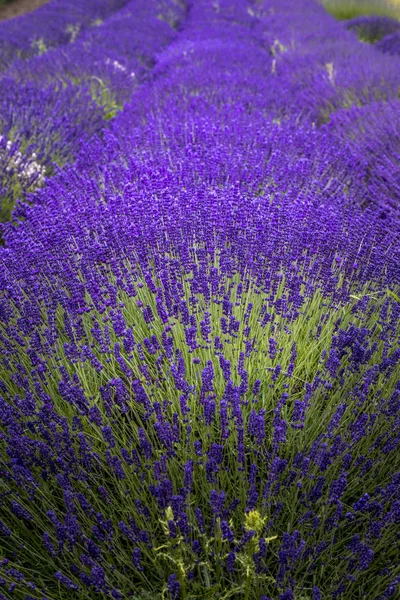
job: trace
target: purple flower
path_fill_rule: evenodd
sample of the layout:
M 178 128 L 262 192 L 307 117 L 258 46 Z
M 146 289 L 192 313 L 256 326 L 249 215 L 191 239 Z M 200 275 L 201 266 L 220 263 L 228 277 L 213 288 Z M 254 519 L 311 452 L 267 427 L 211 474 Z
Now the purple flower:
M 132 561 L 133 565 L 137 570 L 141 571 L 144 569 L 143 568 L 141 564 L 141 552 L 139 548 L 137 547 L 133 549 L 132 556 Z
M 260 538 L 258 542 L 259 546 L 259 550 L 258 552 L 253 554 L 253 559 L 255 564 L 256 572 L 259 574 L 263 573 L 265 570 L 262 565 L 262 560 L 265 559 L 267 552 L 267 544 L 264 538 Z
M 0 534 L 5 536 L 8 537 L 12 534 L 12 532 L 0 519 Z
M 253 396 L 257 396 L 260 390 L 261 386 L 261 381 L 257 379 L 254 384 L 252 392 Z
M 116 444 L 111 427 L 110 426 L 106 426 L 101 429 L 104 441 L 107 443 L 109 448 L 113 448 L 117 445 Z
M 90 408 L 88 413 L 90 421 L 96 425 L 100 427 L 102 427 L 103 422 L 101 413 L 97 406 L 94 406 Z
M 250 413 L 248 425 L 248 433 L 254 436 L 257 444 L 261 445 L 263 443 L 265 436 L 265 409 L 261 409 L 257 414 L 257 411 L 253 409 Z
M 279 562 L 280 568 L 277 577 L 277 581 L 282 582 L 286 573 L 291 571 L 295 568 L 297 561 L 299 561 L 305 549 L 305 541 L 301 539 L 300 531 L 295 530 L 292 534 L 284 533 L 282 540 L 281 548 L 279 552 Z
M 313 488 L 312 489 L 308 497 L 310 501 L 310 502 L 314 503 L 318 501 L 322 496 L 325 479 L 323 476 L 319 476 L 317 482 Z
M 341 472 L 339 478 L 333 481 L 330 490 L 330 502 L 337 502 L 342 496 L 347 485 L 347 478 L 346 473 Z
M 306 407 L 306 403 L 301 400 L 295 400 L 294 405 L 292 416 L 292 422 L 291 424 L 293 428 L 300 429 L 304 428 L 304 423 Z
M 50 536 L 47 532 L 44 532 L 43 537 L 43 543 L 48 553 L 52 556 L 56 555 L 55 554 L 55 549 Z
M 278 445 L 286 442 L 287 424 L 285 420 L 280 417 L 276 416 L 273 421 L 274 431 L 273 438 L 273 442 L 274 446 L 278 447 Z
M 195 440 L 193 444 L 196 455 L 200 457 L 203 455 L 202 449 L 202 445 L 200 441 L 199 440 Z
M 110 452 L 107 449 L 106 453 L 107 463 L 118 479 L 126 479 L 126 475 L 122 465 L 122 463 L 118 457 L 116 456 L 112 456 Z
M 98 489 L 98 491 L 106 502 L 108 504 L 110 504 L 112 501 L 107 490 L 103 487 L 105 486 L 98 486 L 97 491 Z
M 212 392 L 213 390 L 213 386 L 214 372 L 213 365 L 212 361 L 208 361 L 207 366 L 203 369 L 202 376 L 202 394 L 206 394 L 208 392 Z
M 313 600 L 322 600 L 323 597 L 321 592 L 319 588 L 320 587 L 315 586 L 312 588 Z
M 172 482 L 168 478 L 164 478 L 158 486 L 150 485 L 149 489 L 151 493 L 156 499 L 161 510 L 162 509 L 166 509 L 170 502 L 172 495 L 172 488 L 173 490 Z
M 358 535 L 354 535 L 351 541 L 347 546 L 357 557 L 358 561 L 358 568 L 363 571 L 368 569 L 374 557 L 374 551 L 369 547 L 365 544 L 360 541 L 360 537 Z
M 205 526 L 204 517 L 200 508 L 196 507 L 195 509 L 195 513 L 198 526 L 200 533 L 204 534 L 205 532 Z
M 146 434 L 143 428 L 139 428 L 138 430 L 139 438 L 139 442 L 142 453 L 143 452 L 144 456 L 147 460 L 151 459 L 152 455 L 152 447 L 146 436 Z
M 162 445 L 168 450 L 173 450 L 174 442 L 176 441 L 176 437 L 174 434 L 173 429 L 171 425 L 168 421 L 157 421 L 154 425 L 155 430 L 158 438 Z
M 292 589 L 288 589 L 282 594 L 280 594 L 279 599 L 280 600 L 294 600 L 295 597 Z
M 353 504 L 353 510 L 363 512 L 366 508 L 368 505 L 370 498 L 370 497 L 366 492 L 358 501 Z
M 270 338 L 269 341 L 269 356 L 272 362 L 275 358 L 277 353 L 278 347 L 276 341 L 272 338 Z
M 234 551 L 230 551 L 226 560 L 226 569 L 229 574 L 233 573 L 236 559 L 236 555 Z
M 98 592 L 102 591 L 104 593 L 108 593 L 108 586 L 106 580 L 106 575 L 104 570 L 101 566 L 94 564 L 91 568 L 91 575 L 92 583 L 95 587 Z
M 123 337 L 123 342 L 124 352 L 129 355 L 134 349 L 135 345 L 135 341 L 133 333 L 131 329 L 126 329 L 124 334 Z
M 213 512 L 216 517 L 221 517 L 225 502 L 226 497 L 224 492 L 222 490 L 219 494 L 216 490 L 211 490 L 210 495 L 210 504 Z
M 246 544 L 252 540 L 252 539 L 256 534 L 256 532 L 252 530 L 250 530 L 245 532 L 236 549 L 238 551 L 240 551 Z
M 195 554 L 200 555 L 202 551 L 202 548 L 200 543 L 196 538 L 192 543 L 192 547 Z
M 254 569 L 263 577 L 278 559 L 277 595 L 288 598 L 305 586 L 324 584 L 324 595 L 357 595 L 365 582 L 373 579 L 377 597 L 385 593 L 391 574 L 378 549 L 394 547 L 400 507 L 393 457 L 399 445 L 398 424 L 400 389 L 396 377 L 399 360 L 399 206 L 399 75 L 393 55 L 399 47 L 399 23 L 373 18 L 345 24 L 335 21 L 312 0 L 272 0 L 271 10 L 248 9 L 242 2 L 189 2 L 189 15 L 179 1 L 86 0 L 84 10 L 67 10 L 73 0 L 54 0 L 60 10 L 43 7 L 41 36 L 51 51 L 42 53 L 35 31 L 35 14 L 0 25 L 0 69 L 6 76 L 1 96 L 0 177 L 0 212 L 12 221 L 1 226 L 4 248 L 0 248 L 1 322 L 0 438 L 3 443 L 1 505 L 6 510 L 0 534 L 21 539 L 44 535 L 37 547 L 50 559 L 82 549 L 87 573 L 64 561 L 82 596 L 97 592 L 120 599 L 123 594 L 110 584 L 125 577 L 122 564 L 106 565 L 106 554 L 115 554 L 113 525 L 119 494 L 119 529 L 133 562 L 153 544 L 158 547 L 159 518 L 151 519 L 155 502 L 161 514 L 171 505 L 174 516 L 168 523 L 173 547 L 181 537 L 212 562 L 223 560 L 211 542 L 204 546 L 204 509 L 209 530 L 221 523 L 221 535 L 232 544 L 231 515 L 237 532 L 245 511 L 257 508 L 261 492 L 266 531 L 283 533 L 282 544 L 265 561 L 266 543 L 244 532 L 239 547 L 254 554 Z M 358 536 L 340 558 L 337 576 L 320 580 L 320 570 L 338 539 Z M 57 491 L 42 532 L 36 529 L 43 490 Z M 348 29 L 385 33 L 376 49 L 361 43 Z M 311 423 L 313 413 L 323 416 L 325 403 L 333 416 Z M 110 126 L 104 121 L 124 106 Z M 60 86 L 57 77 L 75 84 Z
M 221 354 L 220 353 L 219 360 L 220 366 L 224 376 L 225 381 L 229 381 L 231 376 L 231 364 L 229 360 L 225 359 L 223 355 Z
M 169 533 L 169 536 L 173 539 L 175 539 L 177 537 L 178 533 L 177 527 L 174 521 L 172 520 L 168 520 L 167 524 Z
M 77 585 L 60 571 L 59 571 L 54 574 L 54 575 L 57 580 L 63 585 L 67 588 L 73 590 L 77 591 L 81 588 Z
M 193 460 L 190 460 L 185 463 L 184 468 L 184 484 L 185 492 L 188 493 L 191 491 L 193 483 L 193 472 L 194 464 Z
M 181 592 L 181 586 L 179 581 L 176 575 L 175 574 L 171 574 L 168 579 L 168 581 L 167 588 L 171 595 L 173 600 L 178 600 L 180 596 Z
M 221 350 L 223 349 L 223 345 L 219 336 L 215 336 L 214 342 L 214 346 L 216 350 Z
M 216 404 L 214 400 L 213 399 L 207 398 L 204 402 L 204 413 L 205 423 L 207 426 L 211 426 L 213 422 L 215 416 Z
M 16 501 L 12 501 L 11 504 L 11 509 L 14 514 L 20 519 L 22 520 L 31 521 L 33 518 L 31 514 L 25 509 Z
M 227 541 L 232 542 L 234 541 L 234 535 L 232 531 L 229 526 L 228 522 L 224 520 L 220 521 L 220 526 L 222 534 L 222 538 Z
M 209 343 L 209 336 L 210 336 L 212 332 L 211 319 L 210 320 L 211 314 L 207 311 L 206 310 L 204 314 L 204 318 L 200 323 L 200 327 L 202 336 L 205 342 Z

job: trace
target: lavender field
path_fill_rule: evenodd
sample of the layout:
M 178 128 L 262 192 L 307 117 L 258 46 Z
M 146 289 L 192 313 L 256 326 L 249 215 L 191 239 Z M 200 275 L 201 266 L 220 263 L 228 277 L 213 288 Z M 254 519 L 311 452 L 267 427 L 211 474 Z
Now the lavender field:
M 400 599 L 400 26 L 394 1 L 381 2 L 378 9 L 346 12 L 354 2 L 303 0 L 52 0 L 34 12 L 0 24 L 0 600 L 363 600 Z

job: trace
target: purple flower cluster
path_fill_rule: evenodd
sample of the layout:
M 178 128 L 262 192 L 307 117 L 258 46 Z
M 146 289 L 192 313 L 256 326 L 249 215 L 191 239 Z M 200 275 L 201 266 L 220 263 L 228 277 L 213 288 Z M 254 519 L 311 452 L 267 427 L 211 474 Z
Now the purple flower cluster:
M 21 46 L 21 57 L 10 48 L 4 81 L 10 81 L 4 102 L 4 139 L 0 138 L 0 164 L 15 166 L 14 178 L 34 160 L 48 164 L 67 127 L 75 127 L 62 162 L 70 162 L 29 196 L 29 203 L 18 202 L 11 221 L 3 227 L 4 247 L 0 249 L 0 593 L 51 599 L 93 597 L 127 598 L 142 591 L 159 600 L 229 595 L 254 599 L 394 597 L 399 584 L 398 527 L 400 518 L 400 182 L 395 167 L 399 155 L 399 76 L 394 57 L 359 43 L 355 35 L 311 0 L 224 0 L 99 2 L 97 15 L 76 11 L 74 40 L 65 40 L 61 17 L 42 33 L 53 49 L 33 57 Z M 100 134 L 100 122 L 92 130 L 87 115 L 105 81 L 122 109 Z M 12 100 L 15 90 L 33 89 L 28 112 Z M 26 145 L 33 131 L 55 146 L 39 155 L 33 142 Z M 80 95 L 73 104 L 74 84 L 63 87 L 56 81 L 79 80 Z M 71 6 L 71 1 L 53 0 L 46 10 Z M 21 20 L 21 34 L 37 17 Z M 102 25 L 89 25 L 93 18 L 105 19 Z M 26 189 L 35 187 L 35 172 Z
M 376 48 L 382 52 L 391 55 L 398 56 L 400 53 L 400 32 L 396 30 L 396 32 L 386 36 L 382 39 L 376 44 Z

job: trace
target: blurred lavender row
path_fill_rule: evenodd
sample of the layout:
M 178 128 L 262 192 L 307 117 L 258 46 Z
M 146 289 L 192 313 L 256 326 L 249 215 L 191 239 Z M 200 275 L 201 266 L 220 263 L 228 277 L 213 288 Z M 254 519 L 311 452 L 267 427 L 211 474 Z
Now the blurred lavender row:
M 68 44 L 73 41 L 89 27 L 93 27 L 100 24 L 113 13 L 128 3 L 128 0 L 87 0 L 83 3 L 75 0 L 53 0 L 38 9 L 21 17 L 0 23 L 0 45 L 1 53 L 0 64 L 1 71 L 7 68 L 13 60 L 20 57 L 26 59 L 47 49 Z
M 1 179 L 0 196 L 0 221 L 9 220 L 15 202 L 37 187 L 38 179 L 34 177 L 24 180 L 23 186 L 15 167 L 14 153 L 21 152 L 28 157 L 34 152 L 47 177 L 52 175 L 59 167 L 73 160 L 85 142 L 96 134 L 101 136 L 106 120 L 114 117 L 135 88 L 151 70 L 155 54 L 174 37 L 176 28 L 183 15 L 182 7 L 168 0 L 160 0 L 152 3 L 132 1 L 96 27 L 89 28 L 75 41 L 66 48 L 61 45 L 29 60 L 17 59 L 6 70 L 1 81 L 3 92 L 0 102 L 1 111 L 0 128 L 3 137 L 9 145 L 9 152 L 3 154 L 0 164 Z M 24 22 L 36 32 L 37 24 L 36 18 L 50 19 L 46 12 L 41 17 L 38 10 L 39 18 L 27 15 Z M 60 8 L 57 3 L 44 6 L 48 11 Z M 104 15 L 101 5 L 96 4 L 99 16 Z M 65 7 L 65 14 L 74 14 Z

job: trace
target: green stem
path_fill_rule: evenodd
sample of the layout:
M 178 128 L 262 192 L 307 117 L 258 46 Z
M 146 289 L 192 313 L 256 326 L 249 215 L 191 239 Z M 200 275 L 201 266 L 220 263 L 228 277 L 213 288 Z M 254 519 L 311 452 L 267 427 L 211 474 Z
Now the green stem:
M 184 600 L 186 597 L 186 592 L 185 573 L 184 568 L 182 563 L 180 563 L 179 566 L 179 578 L 181 586 L 182 599 Z
M 203 568 L 203 572 L 206 588 L 208 589 L 211 587 L 209 575 L 208 569 L 206 565 L 205 564 Z
M 250 567 L 247 567 L 246 578 L 245 598 L 244 600 L 249 600 L 251 587 L 251 571 Z

